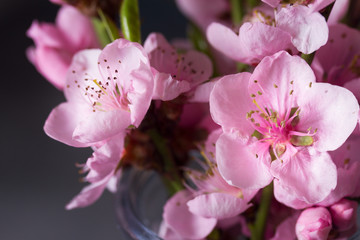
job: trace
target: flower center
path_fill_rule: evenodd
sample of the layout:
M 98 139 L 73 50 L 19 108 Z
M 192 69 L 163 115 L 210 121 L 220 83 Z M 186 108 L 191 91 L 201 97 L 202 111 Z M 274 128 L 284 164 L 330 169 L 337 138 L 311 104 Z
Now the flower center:
M 278 112 L 272 109 L 264 108 L 260 106 L 254 98 L 253 102 L 257 108 L 256 110 L 251 110 L 246 116 L 255 130 L 252 136 L 254 136 L 258 139 L 260 143 L 265 143 L 269 148 L 269 152 L 273 160 L 278 159 L 282 156 L 291 145 L 295 147 L 312 145 L 314 141 L 313 136 L 316 133 L 310 133 L 311 129 L 306 133 L 296 131 L 296 126 L 299 122 L 300 117 L 299 116 L 300 111 L 299 107 L 292 107 L 283 117 L 279 116 Z

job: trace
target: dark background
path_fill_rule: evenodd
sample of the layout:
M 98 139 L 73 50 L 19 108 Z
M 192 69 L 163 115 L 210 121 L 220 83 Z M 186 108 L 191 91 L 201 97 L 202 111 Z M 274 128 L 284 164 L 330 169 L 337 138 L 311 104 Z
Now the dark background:
M 55 141 L 46 136 L 43 131 L 43 125 L 52 108 L 64 100 L 63 94 L 57 90 L 43 78 L 27 60 L 25 54 L 26 48 L 34 43 L 26 37 L 25 33 L 34 19 L 44 22 L 53 22 L 59 7 L 45 0 L 1 0 L 0 5 L 0 67 L 1 71 L 0 100 L 0 154 L 0 240 L 16 240 L 31 239 L 42 240 L 85 239 L 89 240 L 98 239 L 121 239 L 115 216 L 113 195 L 106 191 L 96 203 L 89 207 L 67 211 L 63 208 L 85 185 L 79 182 L 79 175 L 74 163 L 84 163 L 91 153 L 90 149 L 76 149 Z M 140 0 L 143 39 L 152 31 L 163 32 L 168 39 L 185 36 L 186 22 L 176 8 L 173 0 Z

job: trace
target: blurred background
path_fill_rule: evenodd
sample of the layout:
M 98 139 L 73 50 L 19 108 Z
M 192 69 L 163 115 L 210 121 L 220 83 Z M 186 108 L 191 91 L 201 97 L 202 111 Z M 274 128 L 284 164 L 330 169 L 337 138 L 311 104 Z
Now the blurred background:
M 80 176 L 74 163 L 83 163 L 91 154 L 90 149 L 76 149 L 55 141 L 46 136 L 43 131 L 43 125 L 52 108 L 64 101 L 63 94 L 57 90 L 41 76 L 29 62 L 25 54 L 26 48 L 33 44 L 31 40 L 26 37 L 25 33 L 34 19 L 44 22 L 54 22 L 59 6 L 53 4 L 46 0 L 1 0 L 0 5 L 1 53 L 0 58 L 1 80 L 4 84 L 0 86 L 1 109 L 0 140 L 1 157 L 0 166 L 0 240 L 65 239 L 121 239 L 115 216 L 114 205 L 114 196 L 107 192 L 92 206 L 86 208 L 66 211 L 64 207 L 85 185 L 79 182 Z M 140 11 L 142 23 L 142 35 L 144 39 L 152 31 L 162 32 L 169 40 L 176 37 L 184 37 L 186 32 L 186 21 L 177 9 L 173 0 L 140 0 Z

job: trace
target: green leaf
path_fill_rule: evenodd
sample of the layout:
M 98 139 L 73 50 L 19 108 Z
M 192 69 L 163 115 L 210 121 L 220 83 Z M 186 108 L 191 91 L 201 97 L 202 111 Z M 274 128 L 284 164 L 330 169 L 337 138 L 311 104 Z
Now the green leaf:
M 130 41 L 135 42 L 141 43 L 141 37 L 140 22 L 139 13 L 138 0 L 123 0 L 120 11 L 120 19 L 122 32 L 124 36 L 124 38 Z
M 108 35 L 105 27 L 103 23 L 100 19 L 96 18 L 92 18 L 92 23 L 94 27 L 95 31 L 99 41 L 100 41 L 102 47 L 104 47 L 108 44 L 111 43 L 111 40 Z
M 100 17 L 101 21 L 111 42 L 112 42 L 117 39 L 120 38 L 119 32 L 117 27 L 116 26 L 116 25 L 109 17 L 105 15 L 101 9 L 98 9 L 98 13 Z

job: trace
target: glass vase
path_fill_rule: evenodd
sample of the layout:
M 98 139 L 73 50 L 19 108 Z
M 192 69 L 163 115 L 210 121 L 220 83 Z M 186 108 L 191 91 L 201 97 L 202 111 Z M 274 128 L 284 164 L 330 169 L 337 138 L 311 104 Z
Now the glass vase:
M 116 195 L 116 202 L 115 206 L 116 210 L 116 216 L 119 223 L 120 232 L 121 236 L 120 240 L 131 240 L 135 239 L 140 240 L 157 240 L 163 239 L 158 236 L 159 229 L 162 219 L 163 206 L 168 198 L 168 192 L 159 174 L 154 171 L 146 170 L 139 170 L 134 168 L 130 168 L 123 171 L 123 175 L 118 185 L 118 189 Z M 359 230 L 348 240 L 360 240 L 360 230 Z M 357 215 L 357 226 L 360 227 L 360 208 L 358 208 Z
M 156 172 L 147 170 L 148 171 L 138 170 L 134 168 L 130 168 L 123 171 L 123 175 L 118 185 L 118 190 L 116 194 L 116 216 L 121 228 L 122 240 L 138 239 L 140 240 L 151 239 L 161 239 L 158 235 L 158 233 L 162 219 L 163 206 L 168 198 L 167 190 L 160 177 Z

